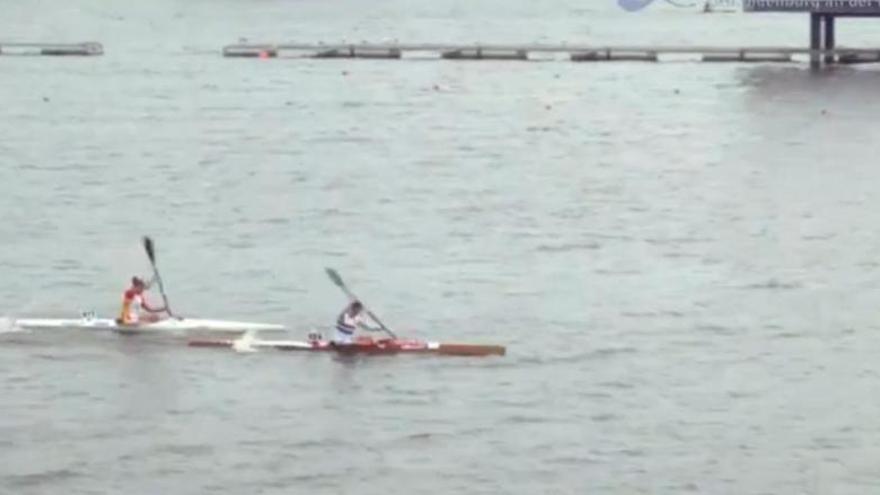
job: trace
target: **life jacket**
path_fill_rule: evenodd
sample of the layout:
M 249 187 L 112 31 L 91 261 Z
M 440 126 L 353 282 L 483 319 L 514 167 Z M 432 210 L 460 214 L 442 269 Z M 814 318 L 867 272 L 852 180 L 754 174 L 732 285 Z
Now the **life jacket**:
M 125 324 L 134 324 L 138 322 L 140 312 L 143 302 L 143 296 L 136 293 L 134 289 L 128 289 L 124 294 L 119 320 Z
M 360 321 L 360 316 L 350 317 L 347 307 L 338 317 L 336 323 L 336 329 L 344 334 L 351 335 L 356 331 L 358 322 Z

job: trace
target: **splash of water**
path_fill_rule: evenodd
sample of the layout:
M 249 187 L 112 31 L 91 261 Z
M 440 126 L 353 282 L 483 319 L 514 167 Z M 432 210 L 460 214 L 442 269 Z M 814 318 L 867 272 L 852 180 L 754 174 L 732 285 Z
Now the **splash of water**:
M 5 316 L 0 318 L 0 333 L 20 332 L 24 330 L 17 326 L 14 318 Z
M 253 331 L 249 331 L 246 332 L 232 343 L 232 349 L 237 352 L 256 352 L 256 349 L 253 347 L 254 335 Z

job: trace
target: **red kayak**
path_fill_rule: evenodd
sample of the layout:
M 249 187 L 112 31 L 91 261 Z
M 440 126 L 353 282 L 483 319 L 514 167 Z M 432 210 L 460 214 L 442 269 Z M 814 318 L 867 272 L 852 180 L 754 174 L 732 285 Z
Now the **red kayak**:
M 454 344 L 414 340 L 392 339 L 373 340 L 368 338 L 362 338 L 351 344 L 338 344 L 325 340 L 298 341 L 292 340 L 254 340 L 205 339 L 189 341 L 189 346 L 198 347 L 240 348 L 251 349 L 272 349 L 286 351 L 329 352 L 360 354 L 385 354 L 416 353 L 461 356 L 475 356 L 504 355 L 506 351 L 505 347 L 494 345 Z

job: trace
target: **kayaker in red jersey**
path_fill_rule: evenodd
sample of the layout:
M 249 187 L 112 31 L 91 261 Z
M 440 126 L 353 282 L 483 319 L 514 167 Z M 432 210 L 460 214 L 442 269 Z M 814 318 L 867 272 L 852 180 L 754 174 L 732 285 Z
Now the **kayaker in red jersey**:
M 131 286 L 124 292 L 122 306 L 119 318 L 117 320 L 118 324 L 131 325 L 136 325 L 143 322 L 157 322 L 160 318 L 159 313 L 165 312 L 167 308 L 155 308 L 150 306 L 144 298 L 143 294 L 145 290 L 149 288 L 149 284 L 137 277 L 133 277 L 131 281 Z M 143 314 L 141 310 L 147 311 Z
M 355 300 L 345 307 L 338 317 L 335 326 L 336 330 L 333 342 L 337 344 L 350 344 L 354 343 L 354 334 L 358 327 L 367 331 L 376 331 L 380 330 L 367 326 L 364 321 L 363 304 L 359 301 Z

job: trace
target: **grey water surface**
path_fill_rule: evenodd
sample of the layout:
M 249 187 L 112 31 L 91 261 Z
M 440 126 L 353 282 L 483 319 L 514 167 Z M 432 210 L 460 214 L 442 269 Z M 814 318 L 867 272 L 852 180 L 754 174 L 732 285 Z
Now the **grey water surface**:
M 207 0 L 136 2 L 3 0 L 0 32 L 4 41 L 101 41 L 107 54 L 93 58 L 0 57 L 0 313 L 7 318 L 0 340 L 0 494 L 560 493 L 865 494 L 880 488 L 880 360 L 880 199 L 879 69 L 868 65 L 811 73 L 804 65 L 596 64 L 494 62 L 237 60 L 219 57 L 222 45 L 245 41 L 351 41 L 750 45 L 804 46 L 807 26 L 804 16 L 706 15 L 660 3 L 630 15 L 610 1 Z M 69 331 L 18 332 L 7 319 L 26 315 L 69 317 L 84 309 L 113 315 L 128 276 L 150 272 L 138 240 L 145 233 L 155 238 L 160 268 L 175 311 L 189 316 L 280 322 L 296 336 L 328 326 L 346 300 L 322 270 L 332 265 L 396 333 L 407 337 L 506 345 L 502 358 L 375 357 L 351 360 L 325 355 L 250 353 L 186 348 L 181 340 Z M 880 34 L 874 21 L 847 20 L 840 26 L 840 43 L 869 46 Z

